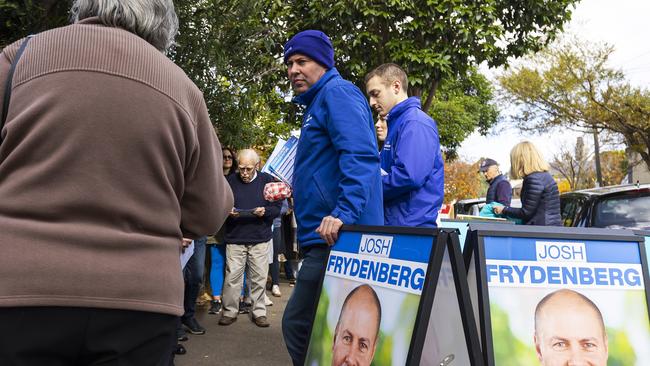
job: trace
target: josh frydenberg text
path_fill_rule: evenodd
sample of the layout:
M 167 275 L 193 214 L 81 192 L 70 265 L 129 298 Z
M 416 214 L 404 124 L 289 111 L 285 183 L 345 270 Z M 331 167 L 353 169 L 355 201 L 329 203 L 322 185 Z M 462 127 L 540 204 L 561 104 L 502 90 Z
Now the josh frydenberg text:
M 535 241 L 535 260 L 517 258 L 516 254 L 509 260 L 487 258 L 486 263 L 487 278 L 490 286 L 513 287 L 548 287 L 603 288 L 634 289 L 643 289 L 644 285 L 641 265 L 636 263 L 605 263 L 598 260 L 588 260 L 589 243 L 548 242 Z
M 426 263 L 408 261 L 390 258 L 392 249 L 393 237 L 389 236 L 369 235 L 362 235 L 357 253 L 332 250 L 327 265 L 327 274 L 333 276 L 381 286 L 415 294 L 421 294 L 425 279 L 426 269 Z

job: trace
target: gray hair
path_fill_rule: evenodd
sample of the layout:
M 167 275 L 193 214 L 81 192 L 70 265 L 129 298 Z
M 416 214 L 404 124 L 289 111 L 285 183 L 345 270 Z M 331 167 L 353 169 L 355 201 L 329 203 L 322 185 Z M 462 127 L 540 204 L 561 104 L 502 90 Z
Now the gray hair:
M 141 37 L 162 52 L 167 51 L 172 45 L 178 29 L 178 20 L 172 0 L 74 0 L 71 10 L 71 19 L 73 23 L 91 17 L 98 17 L 103 24 L 124 29 Z
M 260 158 L 258 154 L 255 150 L 251 149 L 241 149 L 237 154 L 237 161 L 240 162 L 247 159 L 253 160 L 255 164 L 259 163 L 260 162 Z

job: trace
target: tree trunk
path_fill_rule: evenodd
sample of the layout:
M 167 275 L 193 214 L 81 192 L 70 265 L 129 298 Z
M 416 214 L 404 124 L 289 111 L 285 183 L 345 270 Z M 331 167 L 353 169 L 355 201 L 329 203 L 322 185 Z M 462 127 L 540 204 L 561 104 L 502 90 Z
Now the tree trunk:
M 598 137 L 599 134 L 597 128 L 594 127 L 592 131 L 593 131 L 594 143 L 594 153 L 596 176 L 596 186 L 599 187 L 603 186 L 601 167 L 600 156 L 599 140 Z
M 437 78 L 434 77 L 434 79 L 431 84 L 427 93 L 427 97 L 425 102 L 422 107 L 423 111 L 428 114 L 429 110 L 431 106 L 440 82 Z

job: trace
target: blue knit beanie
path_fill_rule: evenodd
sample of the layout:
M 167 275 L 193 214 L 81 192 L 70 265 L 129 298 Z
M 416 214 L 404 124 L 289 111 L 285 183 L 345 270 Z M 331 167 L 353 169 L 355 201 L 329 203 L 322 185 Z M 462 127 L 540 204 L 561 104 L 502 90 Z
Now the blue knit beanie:
M 286 43 L 284 47 L 284 62 L 286 63 L 288 58 L 295 54 L 302 54 L 309 57 L 323 66 L 328 70 L 334 66 L 334 50 L 331 41 L 325 33 L 315 30 L 306 30 L 297 34 Z

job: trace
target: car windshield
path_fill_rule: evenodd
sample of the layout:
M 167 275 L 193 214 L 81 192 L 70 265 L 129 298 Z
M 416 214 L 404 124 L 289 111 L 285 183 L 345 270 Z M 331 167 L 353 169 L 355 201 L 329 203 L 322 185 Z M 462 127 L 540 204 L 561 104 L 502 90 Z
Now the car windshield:
M 594 226 L 606 228 L 627 228 L 650 229 L 650 194 L 646 193 L 643 195 L 638 195 L 610 198 L 597 203 L 594 220 Z

